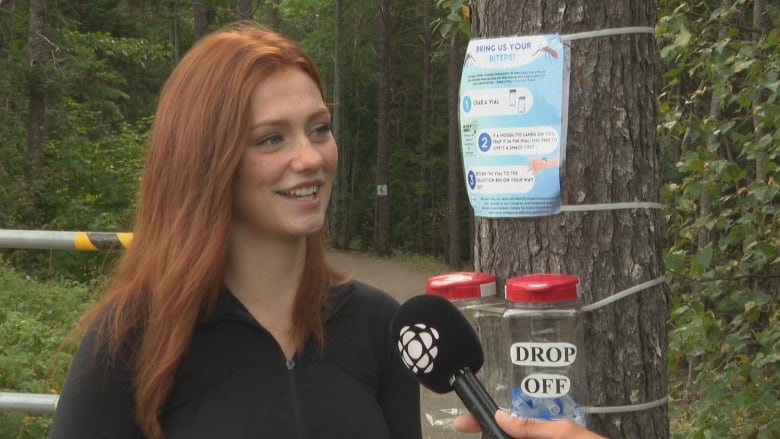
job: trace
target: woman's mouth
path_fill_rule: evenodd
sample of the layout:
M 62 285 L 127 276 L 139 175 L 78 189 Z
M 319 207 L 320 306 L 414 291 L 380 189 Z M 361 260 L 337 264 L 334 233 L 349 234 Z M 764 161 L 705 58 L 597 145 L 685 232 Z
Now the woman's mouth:
M 285 197 L 292 198 L 298 200 L 313 200 L 316 196 L 319 190 L 320 185 L 312 185 L 314 186 L 309 186 L 297 188 L 289 191 L 283 191 L 279 193 Z

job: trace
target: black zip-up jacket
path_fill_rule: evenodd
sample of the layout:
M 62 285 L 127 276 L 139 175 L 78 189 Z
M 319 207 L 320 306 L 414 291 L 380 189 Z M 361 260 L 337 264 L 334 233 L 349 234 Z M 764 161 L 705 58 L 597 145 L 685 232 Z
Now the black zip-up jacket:
M 293 361 L 287 361 L 275 340 L 229 291 L 222 292 L 216 313 L 197 326 L 191 346 L 180 367 L 170 396 L 161 417 L 166 439 L 230 438 L 235 439 L 421 439 L 418 383 L 402 364 L 389 332 L 392 317 L 399 304 L 385 293 L 356 281 L 332 288 L 326 311 L 326 343 L 323 351 L 312 339 Z M 75 356 L 64 383 L 49 438 L 79 438 L 139 439 L 143 437 L 134 420 L 128 368 L 120 361 L 108 367 L 106 361 L 92 356 L 95 334 L 89 330 Z

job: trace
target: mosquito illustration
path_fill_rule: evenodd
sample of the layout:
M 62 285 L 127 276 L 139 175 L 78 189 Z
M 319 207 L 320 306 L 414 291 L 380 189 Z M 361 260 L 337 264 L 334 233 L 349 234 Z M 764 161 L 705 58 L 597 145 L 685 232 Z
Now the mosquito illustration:
M 545 55 L 548 59 L 552 58 L 557 59 L 558 57 L 558 52 L 548 46 L 543 46 L 537 50 L 534 54 L 534 56 L 535 56 L 541 53 Z

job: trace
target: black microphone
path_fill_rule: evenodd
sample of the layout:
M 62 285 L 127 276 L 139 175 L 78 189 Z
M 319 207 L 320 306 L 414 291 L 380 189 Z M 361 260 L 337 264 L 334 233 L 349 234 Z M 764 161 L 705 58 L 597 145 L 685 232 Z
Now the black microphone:
M 392 325 L 392 333 L 404 363 L 423 386 L 437 393 L 446 393 L 454 390 L 481 426 L 485 437 L 492 439 L 512 439 L 496 423 L 494 416 L 498 406 L 475 375 L 482 366 L 484 359 L 483 351 L 476 332 L 463 315 L 448 299 L 434 295 L 419 295 L 411 298 L 402 304 L 395 314 Z

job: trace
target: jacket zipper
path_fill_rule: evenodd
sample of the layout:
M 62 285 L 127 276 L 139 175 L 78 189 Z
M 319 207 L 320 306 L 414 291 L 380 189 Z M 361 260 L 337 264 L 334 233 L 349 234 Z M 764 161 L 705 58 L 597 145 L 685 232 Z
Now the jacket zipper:
M 301 415 L 300 405 L 298 399 L 298 394 L 294 371 L 296 365 L 294 359 L 286 359 L 286 367 L 288 370 L 288 379 L 290 390 L 294 426 L 297 438 L 302 439 L 306 439 L 303 430 L 303 419 Z
M 303 426 L 303 421 L 295 377 L 295 370 L 296 364 L 294 359 L 287 359 L 278 343 L 280 353 L 285 360 L 285 366 L 288 371 L 288 381 L 289 385 L 292 409 L 295 434 L 296 439 L 307 439 Z M 249 325 L 265 333 L 270 337 L 273 337 L 268 330 L 263 327 L 257 321 L 252 318 L 247 319 L 245 316 L 232 316 L 232 318 Z

